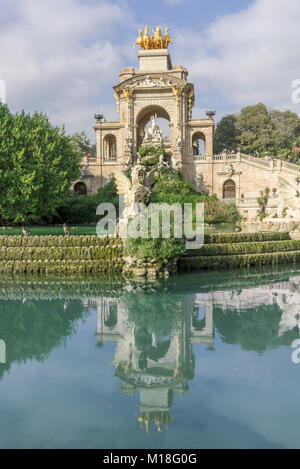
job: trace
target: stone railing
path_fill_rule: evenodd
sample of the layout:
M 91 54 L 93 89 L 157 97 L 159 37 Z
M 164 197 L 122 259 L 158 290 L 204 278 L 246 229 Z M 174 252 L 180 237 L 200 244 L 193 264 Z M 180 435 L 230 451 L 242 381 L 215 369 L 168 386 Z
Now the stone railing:
M 204 155 L 196 155 L 193 157 L 195 162 L 206 162 L 206 156 Z
M 244 160 L 252 162 L 260 166 L 262 166 L 266 168 L 271 168 L 271 161 L 268 161 L 263 159 L 248 155 L 245 154 L 241 154 L 241 160 Z
M 296 165 L 295 164 L 284 161 L 282 161 L 282 169 L 286 170 L 287 171 L 292 172 L 300 176 L 300 166 Z

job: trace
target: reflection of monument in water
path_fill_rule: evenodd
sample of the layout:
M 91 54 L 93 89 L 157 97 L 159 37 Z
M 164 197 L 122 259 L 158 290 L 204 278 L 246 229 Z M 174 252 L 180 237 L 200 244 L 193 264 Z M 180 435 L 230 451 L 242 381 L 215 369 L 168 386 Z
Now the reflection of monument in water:
M 115 367 L 115 375 L 121 379 L 121 392 L 131 395 L 138 391 L 140 396 L 140 413 L 138 420 L 148 433 L 152 423 L 160 433 L 164 425 L 168 428 L 173 419 L 170 415 L 173 397 L 183 396 L 188 390 L 188 380 L 193 379 L 195 362 L 192 345 L 196 343 L 212 347 L 213 341 L 213 331 L 212 308 L 208 307 L 205 311 L 201 310 L 199 319 L 197 307 L 192 315 L 193 304 L 189 300 L 182 303 L 182 310 L 187 312 L 179 315 L 171 326 L 168 335 L 163 337 L 152 329 L 146 322 L 138 324 L 130 321 L 125 304 L 122 300 L 103 298 L 98 302 L 98 325 L 97 334 L 100 342 L 117 342 L 115 357 L 112 363 Z
M 276 282 L 276 274 L 273 281 L 265 284 L 252 284 L 249 277 L 249 286 L 228 285 L 224 288 L 219 284 L 212 285 L 209 289 L 201 287 L 197 290 L 190 285 L 181 297 L 171 287 L 168 294 L 156 293 L 158 299 L 156 304 L 157 316 L 153 318 L 153 309 L 151 303 L 151 296 L 133 291 L 128 294 L 132 304 L 126 297 L 102 298 L 97 300 L 97 334 L 99 343 L 116 342 L 117 346 L 113 363 L 116 376 L 121 379 L 121 392 L 131 395 L 138 391 L 140 398 L 139 402 L 140 414 L 137 418 L 141 425 L 148 433 L 153 426 L 159 431 L 168 427 L 173 420 L 170 414 L 173 398 L 184 396 L 188 390 L 188 381 L 194 378 L 195 359 L 192 348 L 194 344 L 204 345 L 213 350 L 215 328 L 225 343 L 238 343 L 245 349 L 263 353 L 267 348 L 291 344 L 295 337 L 299 337 L 300 325 L 300 277 L 299 273 Z M 163 315 L 168 304 L 174 315 L 174 320 L 167 319 L 167 328 L 153 327 L 158 317 Z M 142 302 L 133 300 L 140 295 L 144 298 Z M 173 303 L 170 299 L 175 296 Z M 133 314 L 135 306 L 137 311 Z
M 1 339 L 6 345 L 6 363 L 1 363 L 4 356 L 0 349 L 0 379 L 13 363 L 24 363 L 28 360 L 45 361 L 52 349 L 63 343 L 65 339 L 76 332 L 78 322 L 97 311 L 97 335 L 99 343 L 113 342 L 117 344 L 114 358 L 115 374 L 121 381 L 121 391 L 129 395 L 138 391 L 140 412 L 138 418 L 143 427 L 149 431 L 153 426 L 160 431 L 172 423 L 171 410 L 173 398 L 184 396 L 189 388 L 189 383 L 194 377 L 195 360 L 193 350 L 194 344 L 202 345 L 198 359 L 201 374 L 201 356 L 207 348 L 213 349 L 215 330 L 220 339 L 215 347 L 218 354 L 219 341 L 227 344 L 239 344 L 243 349 L 263 353 L 267 348 L 290 347 L 293 341 L 300 336 L 300 269 L 289 265 L 285 266 L 245 270 L 231 271 L 230 276 L 223 272 L 205 272 L 195 275 L 184 275 L 154 284 L 126 284 L 122 282 L 101 282 L 87 279 L 83 282 L 63 281 L 34 282 L 29 278 L 0 283 L 0 294 L 1 308 L 0 321 Z

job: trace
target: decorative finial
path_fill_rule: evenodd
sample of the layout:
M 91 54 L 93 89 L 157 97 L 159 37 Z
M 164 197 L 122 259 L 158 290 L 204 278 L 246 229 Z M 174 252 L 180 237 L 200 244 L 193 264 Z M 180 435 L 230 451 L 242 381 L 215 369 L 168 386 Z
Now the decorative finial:
M 101 114 L 94 114 L 94 117 L 97 122 L 101 122 L 104 118 L 105 117 Z
M 207 111 L 206 110 L 206 114 L 209 118 L 213 118 L 211 117 L 215 116 L 216 112 L 214 109 L 213 111 L 211 110 Z

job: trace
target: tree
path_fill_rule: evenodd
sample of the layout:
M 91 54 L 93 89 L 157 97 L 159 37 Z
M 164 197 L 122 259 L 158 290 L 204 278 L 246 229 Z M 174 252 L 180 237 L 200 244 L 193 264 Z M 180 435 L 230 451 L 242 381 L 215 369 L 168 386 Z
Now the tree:
M 268 109 L 263 103 L 244 107 L 238 115 L 231 114 L 221 119 L 216 128 L 214 139 L 214 151 L 219 154 L 224 148 L 236 151 L 239 146 L 244 153 L 252 154 L 256 149 L 261 156 L 270 156 L 279 157 L 297 163 L 299 159 L 300 118 L 297 114 L 290 111 L 281 111 L 273 109 Z
M 83 130 L 81 133 L 76 133 L 72 135 L 72 140 L 81 152 L 83 156 L 87 155 L 91 155 L 91 157 L 96 157 L 96 144 L 91 144 L 91 142 L 89 138 Z
M 272 125 L 272 132 L 274 141 L 275 151 L 275 155 L 285 157 L 293 161 L 293 151 L 297 146 L 297 142 L 299 142 L 300 134 L 300 120 L 297 114 L 290 111 L 284 111 L 270 110 L 270 117 Z
M 229 114 L 221 119 L 219 123 L 217 124 L 216 129 L 214 136 L 214 152 L 218 154 L 222 152 L 225 149 L 234 150 L 236 151 L 239 145 L 239 132 L 237 126 L 237 116 L 234 114 Z
M 272 137 L 272 127 L 269 114 L 267 108 L 264 104 L 260 103 L 256 105 L 244 107 L 238 117 L 237 123 L 240 135 L 239 139 L 243 152 L 248 153 L 252 153 L 256 150 L 261 153 L 266 151 L 272 153 L 274 152 L 274 143 Z
M 41 113 L 27 114 L 23 111 L 19 114 L 13 115 L 5 105 L 0 104 L 0 215 L 3 220 L 18 223 L 30 221 L 37 221 L 54 213 L 68 196 L 71 183 L 80 176 L 80 160 L 82 155 L 70 137 L 66 135 L 65 130 L 52 125 L 46 115 Z

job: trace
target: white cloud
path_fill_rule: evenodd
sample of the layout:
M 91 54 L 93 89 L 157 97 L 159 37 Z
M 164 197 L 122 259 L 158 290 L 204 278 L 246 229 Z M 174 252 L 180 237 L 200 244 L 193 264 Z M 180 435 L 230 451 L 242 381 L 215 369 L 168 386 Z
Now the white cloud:
M 300 52 L 297 46 L 299 39 L 299 30 L 300 2 L 296 0 L 256 0 L 248 9 L 235 14 L 225 16 L 217 20 L 204 32 L 199 34 L 186 31 L 179 31 L 176 40 L 175 52 L 180 61 L 189 68 L 191 80 L 196 82 L 198 97 L 217 109 L 238 109 L 242 106 L 262 101 L 268 105 L 280 108 L 290 108 L 299 113 L 300 108 L 292 103 L 291 96 L 291 89 L 292 81 L 300 76 L 299 66 Z
M 117 83 L 120 68 L 136 63 L 136 52 L 132 47 L 138 28 L 127 0 L 112 2 L 108 0 L 89 1 L 69 0 L 0 0 L 0 78 L 5 80 L 7 88 L 7 102 L 11 109 L 40 110 L 45 111 L 58 123 L 66 123 L 68 130 L 75 131 L 85 129 L 92 135 L 93 117 L 94 112 L 104 112 L 107 119 L 118 119 L 111 86 Z M 190 79 L 196 85 L 196 105 L 200 110 L 216 108 L 218 115 L 238 110 L 245 105 L 261 101 L 270 106 L 293 109 L 299 113 L 300 105 L 292 102 L 292 81 L 300 77 L 300 51 L 297 47 L 299 35 L 298 19 L 300 15 L 300 1 L 294 0 L 255 0 L 248 9 L 218 19 L 202 32 L 189 29 L 179 29 L 169 24 L 176 41 L 171 50 L 173 63 L 180 63 L 189 69 Z M 173 3 L 179 0 L 164 0 Z
M 5 79 L 7 86 L 7 102 L 12 109 L 41 110 L 57 118 L 58 123 L 62 123 L 65 117 L 69 117 L 66 123 L 69 130 L 81 130 L 97 110 L 97 99 L 105 101 L 106 87 L 110 88 L 116 82 L 119 70 L 122 66 L 122 46 L 116 44 L 117 32 L 123 24 L 132 24 L 132 17 L 118 5 L 105 2 L 89 3 L 81 3 L 77 0 L 44 0 L 38 3 L 34 0 L 10 1 L 0 0 L 0 6 L 5 5 L 7 23 L 1 24 L 0 35 L 1 50 L 0 55 L 0 76 Z M 17 11 L 17 17 L 12 13 Z

